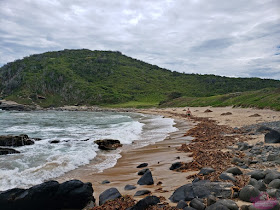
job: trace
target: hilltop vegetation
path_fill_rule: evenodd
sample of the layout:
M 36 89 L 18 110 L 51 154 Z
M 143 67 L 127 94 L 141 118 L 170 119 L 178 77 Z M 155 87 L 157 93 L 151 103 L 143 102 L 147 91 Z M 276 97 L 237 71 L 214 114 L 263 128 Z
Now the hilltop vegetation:
M 92 51 L 84 49 L 80 50 L 66 50 L 33 55 L 7 64 L 0 68 L 0 97 L 16 101 L 25 104 L 38 104 L 44 107 L 68 105 L 106 105 L 121 104 L 129 106 L 137 105 L 142 106 L 148 105 L 150 106 L 169 101 L 181 97 L 207 97 L 236 92 L 251 91 L 267 88 L 275 88 L 280 87 L 280 81 L 255 78 L 230 78 L 211 75 L 184 74 L 167 70 L 126 56 L 119 52 L 105 51 Z

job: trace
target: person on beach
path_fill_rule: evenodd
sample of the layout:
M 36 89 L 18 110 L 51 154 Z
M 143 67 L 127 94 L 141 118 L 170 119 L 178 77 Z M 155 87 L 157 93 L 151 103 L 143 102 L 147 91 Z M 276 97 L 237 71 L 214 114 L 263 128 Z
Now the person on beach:
M 186 112 L 188 120 L 189 118 L 190 120 L 191 114 L 191 112 L 189 108 L 188 108 Z

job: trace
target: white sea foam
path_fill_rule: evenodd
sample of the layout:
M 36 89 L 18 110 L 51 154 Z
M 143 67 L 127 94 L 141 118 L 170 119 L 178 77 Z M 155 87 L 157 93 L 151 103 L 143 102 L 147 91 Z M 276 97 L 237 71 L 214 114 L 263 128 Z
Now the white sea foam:
M 122 144 L 130 144 L 134 141 L 139 142 L 138 146 L 143 146 L 158 141 L 163 140 L 169 133 L 177 130 L 173 127 L 174 121 L 171 119 L 155 116 L 131 113 L 104 113 L 82 112 L 56 112 L 1 112 L 0 125 L 2 128 L 0 135 L 5 135 L 9 134 L 16 135 L 24 133 L 32 137 L 38 137 L 43 139 L 33 145 L 15 148 L 22 153 L 3 156 L 0 156 L 0 191 L 16 187 L 20 187 L 25 188 L 62 175 L 65 173 L 78 167 L 87 164 L 96 157 L 98 149 L 97 145 L 93 143 L 94 140 L 108 138 L 120 140 Z M 107 168 L 114 166 L 120 157 L 119 150 L 107 154 L 104 161 L 93 166 L 95 170 L 102 171 Z M 57 144 L 50 144 L 50 141 L 56 139 L 61 141 Z

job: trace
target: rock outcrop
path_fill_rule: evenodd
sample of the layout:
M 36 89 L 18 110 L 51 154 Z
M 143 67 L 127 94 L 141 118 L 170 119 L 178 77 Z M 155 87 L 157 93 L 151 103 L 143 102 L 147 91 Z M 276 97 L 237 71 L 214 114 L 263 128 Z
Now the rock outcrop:
M 97 144 L 99 149 L 104 150 L 115 150 L 119 147 L 122 147 L 122 145 L 119 140 L 107 139 L 103 139 L 105 140 L 97 140 L 93 142 Z
M 29 135 L 23 134 L 22 134 L 18 136 L 8 135 L 4 135 L 0 136 L 0 146 L 17 147 L 26 145 L 30 145 L 34 144 L 34 140 L 33 140 L 27 136 Z
M 0 194 L 0 205 L 1 209 L 9 210 L 26 209 L 32 210 L 39 209 L 81 209 L 87 205 L 91 201 L 95 202 L 93 195 L 93 189 L 91 183 L 84 183 L 78 180 L 71 180 L 60 184 L 56 181 L 48 181 L 38 185 L 36 185 L 28 189 L 22 189 L 16 188 L 2 192 Z

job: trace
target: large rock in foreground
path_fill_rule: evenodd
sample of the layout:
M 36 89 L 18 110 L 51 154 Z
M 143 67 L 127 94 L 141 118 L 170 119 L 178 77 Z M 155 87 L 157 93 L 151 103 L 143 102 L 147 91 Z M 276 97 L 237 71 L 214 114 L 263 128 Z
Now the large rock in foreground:
M 197 182 L 184 185 L 175 190 L 171 197 L 169 199 L 173 202 L 178 202 L 181 200 L 190 201 L 195 198 L 203 198 L 207 197 L 212 194 L 213 194 L 217 197 L 228 198 L 230 198 L 232 193 L 230 187 L 234 186 L 230 183 L 224 182 L 211 182 L 208 180 L 202 180 Z
M 34 144 L 34 141 L 27 136 L 29 135 L 23 134 L 18 136 L 8 135 L 0 136 L 0 146 L 8 146 L 17 147 L 26 145 L 30 145 Z
M 122 145 L 119 140 L 109 139 L 106 139 L 102 140 L 98 140 L 94 141 L 98 146 L 99 149 L 104 150 L 115 150 L 119 147 L 122 147 Z
M 117 198 L 121 197 L 121 195 L 119 191 L 115 188 L 110 188 L 106 190 L 99 195 L 99 205 L 103 205 L 105 202 L 109 200 L 113 200 Z
M 56 181 L 49 181 L 32 187 L 28 189 L 22 189 L 16 188 L 2 192 L 0 194 L 0 208 L 3 209 L 8 210 L 27 209 L 31 210 L 40 209 L 81 209 L 87 205 L 91 201 L 95 201 L 94 197 L 92 196 L 93 190 L 91 183 L 84 183 L 78 180 L 72 180 L 60 184 Z

